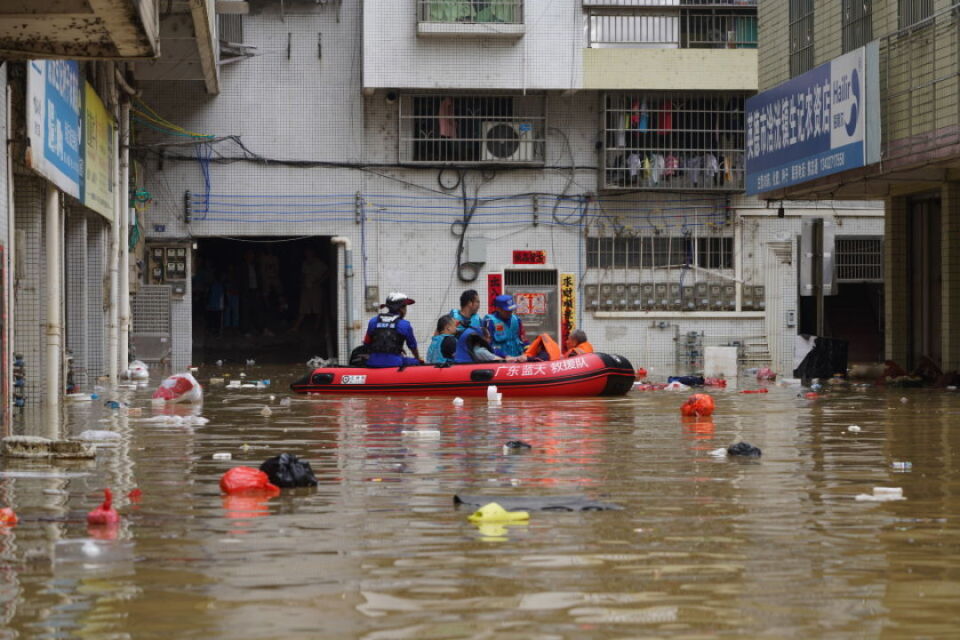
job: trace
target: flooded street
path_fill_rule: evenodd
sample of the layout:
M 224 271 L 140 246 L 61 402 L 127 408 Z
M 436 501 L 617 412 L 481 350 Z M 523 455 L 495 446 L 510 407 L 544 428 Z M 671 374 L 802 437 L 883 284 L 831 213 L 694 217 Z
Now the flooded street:
M 495 408 L 476 398 L 455 409 L 450 398 L 293 397 L 289 407 L 279 405 L 297 371 L 252 367 L 248 377 L 273 379 L 269 391 L 207 387 L 202 412 L 209 424 L 151 422 L 150 394 L 160 378 L 127 398 L 143 415 L 129 417 L 95 404 L 70 406 L 72 434 L 88 429 L 113 429 L 123 435 L 117 446 L 100 447 L 96 462 L 46 465 L 18 460 L 0 461 L 0 504 L 14 507 L 21 522 L 0 537 L 0 638 L 459 638 L 796 637 L 946 637 L 956 635 L 960 589 L 960 443 L 960 394 L 936 390 L 844 390 L 813 400 L 799 398 L 796 386 L 751 396 L 718 389 L 713 419 L 681 419 L 678 409 L 688 393 L 633 392 L 622 398 L 510 400 Z M 511 496 L 580 495 L 623 506 L 618 512 L 532 512 L 528 524 L 477 527 L 466 520 L 472 509 L 453 507 L 458 492 Z M 284 451 L 309 460 L 320 483 L 317 489 L 286 490 L 277 498 L 222 496 L 217 481 L 233 465 L 254 466 Z M 100 502 L 104 486 L 113 488 L 123 521 L 117 540 L 90 543 L 84 514 Z M 717 458 L 710 451 L 742 440 L 763 448 L 761 459 Z M 881 503 L 854 500 L 878 486 L 902 487 L 906 500 Z M 504 454 L 503 443 L 520 439 L 534 446 L 528 453 Z M 144 493 L 136 504 L 125 496 L 135 487 Z M 230 452 L 232 461 L 211 459 L 217 452 Z M 911 462 L 905 473 L 894 462 Z

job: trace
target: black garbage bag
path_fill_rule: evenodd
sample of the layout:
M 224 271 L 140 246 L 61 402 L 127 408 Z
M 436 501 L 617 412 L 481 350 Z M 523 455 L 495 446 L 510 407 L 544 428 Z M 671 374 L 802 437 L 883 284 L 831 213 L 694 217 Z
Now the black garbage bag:
M 745 442 L 740 442 L 728 447 L 727 451 L 728 455 L 733 456 L 758 457 L 762 455 L 761 449 Z
M 668 377 L 668 383 L 677 382 L 692 387 L 703 386 L 705 381 L 702 376 L 694 376 L 672 376 Z
M 266 473 L 271 483 L 282 488 L 307 487 L 316 486 L 318 482 L 308 462 L 300 460 L 296 455 L 285 453 L 268 459 L 260 465 L 260 470 Z
M 360 345 L 354 349 L 351 353 L 349 361 L 349 365 L 353 367 L 366 367 L 370 354 L 370 348 L 366 345 Z

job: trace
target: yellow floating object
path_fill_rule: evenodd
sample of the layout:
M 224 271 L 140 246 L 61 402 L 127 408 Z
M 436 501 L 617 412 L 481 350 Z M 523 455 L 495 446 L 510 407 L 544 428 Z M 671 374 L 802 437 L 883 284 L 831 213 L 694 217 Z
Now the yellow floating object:
M 516 522 L 529 520 L 529 513 L 525 511 L 521 511 L 509 512 L 496 502 L 491 502 L 482 507 L 468 517 L 469 521 L 475 523 L 481 522 L 486 523 L 495 523 Z

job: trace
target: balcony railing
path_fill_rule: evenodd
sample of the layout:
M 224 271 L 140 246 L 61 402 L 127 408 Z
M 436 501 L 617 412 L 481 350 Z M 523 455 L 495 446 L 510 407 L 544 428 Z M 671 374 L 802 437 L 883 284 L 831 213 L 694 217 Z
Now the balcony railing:
M 757 17 L 755 12 L 729 13 L 725 12 L 682 11 L 668 14 L 609 14 L 595 13 L 588 16 L 589 46 L 593 48 L 619 47 L 664 48 L 757 48 Z
M 418 22 L 426 23 L 452 24 L 456 23 L 467 24 L 523 24 L 523 0 L 418 0 Z
M 661 7 L 757 7 L 757 0 L 582 0 L 582 6 L 587 7 L 629 7 L 636 8 Z
M 493 96 L 463 95 L 403 95 L 400 102 L 400 161 L 406 163 L 422 163 L 436 165 L 494 164 L 501 165 L 534 165 L 543 163 L 546 125 L 544 98 L 538 95 L 518 96 L 501 95 Z
M 605 96 L 605 117 L 602 184 L 605 189 L 736 191 L 743 190 L 744 164 L 744 96 L 740 94 L 705 94 L 649 92 L 611 93 Z
M 900 161 L 906 164 L 960 156 L 960 99 L 958 91 L 958 78 L 960 74 L 960 3 L 955 3 L 950 7 L 881 39 L 880 44 L 880 76 L 882 155 L 884 161 Z

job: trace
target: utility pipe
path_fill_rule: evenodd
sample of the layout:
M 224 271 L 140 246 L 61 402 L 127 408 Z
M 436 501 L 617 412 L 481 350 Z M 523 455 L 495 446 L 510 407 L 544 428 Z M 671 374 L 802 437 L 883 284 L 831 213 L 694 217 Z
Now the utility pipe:
M 341 236 L 332 236 L 331 243 L 338 246 L 342 245 L 344 249 L 344 301 L 346 320 L 346 333 L 345 331 L 348 353 L 353 347 L 353 331 L 356 320 L 353 312 L 352 297 L 352 280 L 354 275 L 353 271 L 352 254 L 352 245 L 349 238 Z
M 2 412 L 3 424 L 2 436 L 6 437 L 11 434 L 12 416 L 12 379 L 13 365 L 15 308 L 14 301 L 14 284 L 16 259 L 15 248 L 16 229 L 15 220 L 14 178 L 14 155 L 12 143 L 8 142 L 5 151 L 7 155 L 7 170 L 5 178 L 7 182 L 7 221 L 8 237 L 4 258 L 5 286 L 5 320 L 3 329 L 6 347 L 5 360 L 2 365 L 7 373 L 3 378 L 6 383 L 0 398 L 3 402 Z M 12 86 L 8 84 L 6 88 L 6 137 L 9 141 L 12 137 Z
M 130 301 L 129 230 L 129 128 L 130 106 L 129 100 L 124 100 L 120 106 L 119 132 L 120 144 L 118 148 L 120 159 L 120 178 L 119 187 L 116 191 L 118 200 L 116 210 L 119 216 L 117 223 L 119 230 L 119 321 L 119 362 L 122 369 L 127 370 L 129 363 Z
M 109 286 L 110 290 L 107 319 L 108 337 L 108 373 L 110 386 L 115 388 L 118 383 L 119 343 L 119 334 L 118 327 L 119 323 L 118 294 L 119 283 L 120 215 L 117 198 L 115 202 L 113 219 L 111 223 L 111 236 L 108 261 L 109 267 Z M 110 99 L 114 108 L 114 114 L 117 115 L 118 92 L 114 74 L 108 74 L 107 79 Z M 113 179 L 115 184 L 119 185 L 120 174 L 118 161 L 115 165 Z M 119 149 L 119 138 L 118 131 L 114 127 L 113 136 L 113 149 Z
M 62 296 L 62 277 L 63 265 L 62 260 L 60 191 L 50 182 L 47 189 L 46 210 L 46 347 L 46 396 L 45 431 L 48 438 L 58 441 L 60 434 L 62 390 L 61 371 L 63 353 L 62 346 L 61 300 Z

